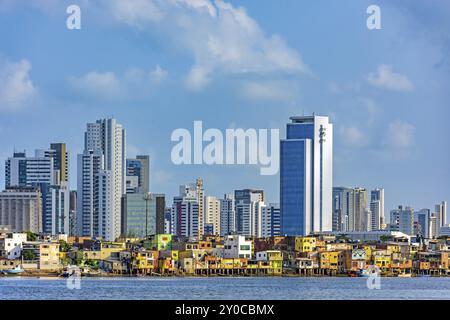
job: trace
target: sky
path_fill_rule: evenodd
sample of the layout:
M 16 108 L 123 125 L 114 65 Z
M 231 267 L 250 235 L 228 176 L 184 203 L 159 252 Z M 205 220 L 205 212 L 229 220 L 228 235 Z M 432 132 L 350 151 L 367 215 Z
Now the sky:
M 450 4 L 446 0 L 414 1 L 399 0 L 339 1 L 260 0 L 256 1 L 212 0 L 70 0 L 0 0 L 0 159 L 1 163 L 16 150 L 26 150 L 31 156 L 36 148 L 47 148 L 51 142 L 66 142 L 70 151 L 71 187 L 76 188 L 76 155 L 83 151 L 83 134 L 87 123 L 106 117 L 115 117 L 127 130 L 127 155 L 149 154 L 151 158 L 150 190 L 167 194 L 169 204 L 181 184 L 194 182 L 197 177 L 203 178 L 207 195 L 221 196 L 241 188 L 263 188 L 269 202 L 279 202 L 279 175 L 262 176 L 257 165 L 185 165 L 177 166 L 171 162 L 171 133 L 180 127 L 193 131 L 193 121 L 202 120 L 204 128 L 217 128 L 224 131 L 228 128 L 278 128 L 282 138 L 290 116 L 316 113 L 329 116 L 334 126 L 334 186 L 385 188 L 386 212 L 401 204 L 417 208 L 432 208 L 441 200 L 450 200 L 450 125 Z M 366 25 L 367 6 L 377 4 L 381 10 L 381 30 L 369 30 Z M 81 8 L 81 30 L 68 30 L 66 8 L 73 3 Z M 0 184 L 5 185 L 2 172 Z

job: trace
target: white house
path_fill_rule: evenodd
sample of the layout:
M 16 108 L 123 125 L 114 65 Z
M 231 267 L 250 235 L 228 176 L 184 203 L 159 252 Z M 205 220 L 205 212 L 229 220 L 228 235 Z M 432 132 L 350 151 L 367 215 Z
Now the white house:
M 251 240 L 246 240 L 245 236 L 239 235 L 229 235 L 225 238 L 224 247 L 224 251 L 223 258 L 252 258 L 252 246 L 253 244 Z
M 21 257 L 23 241 L 24 243 L 27 239 L 26 233 L 7 233 L 4 238 L 0 238 L 0 256 L 10 260 L 14 259 L 18 259 Z

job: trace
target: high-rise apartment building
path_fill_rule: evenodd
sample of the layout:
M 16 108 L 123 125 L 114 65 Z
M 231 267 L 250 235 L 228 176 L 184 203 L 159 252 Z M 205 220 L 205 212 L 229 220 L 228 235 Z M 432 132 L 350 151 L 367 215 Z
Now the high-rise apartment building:
M 171 226 L 172 234 L 187 237 L 199 237 L 199 213 L 198 190 L 198 185 L 184 185 L 180 186 L 179 196 L 174 197 L 171 214 L 172 220 Z
M 12 157 L 8 158 L 5 163 L 5 187 L 30 187 L 42 184 L 50 185 L 55 184 L 54 173 L 54 166 L 53 159 L 44 155 L 40 150 L 36 150 L 35 157 L 27 157 L 25 152 L 15 152 Z
M 36 149 L 34 157 L 27 157 L 25 153 L 14 153 L 14 156 L 6 161 L 5 172 L 6 187 L 39 187 L 41 196 L 42 212 L 41 222 L 42 226 L 42 232 L 48 234 L 69 234 L 69 206 L 68 172 L 69 168 L 68 161 L 68 153 L 65 143 L 52 143 L 49 149 Z
M 372 213 L 372 230 L 381 230 L 385 229 L 386 225 L 385 218 L 385 193 L 383 188 L 377 188 L 371 191 L 371 196 L 370 205 Z M 376 209 L 376 212 L 373 210 Z
M 372 212 L 367 211 L 367 189 L 362 188 L 335 187 L 333 190 L 333 231 L 345 231 L 349 232 L 354 231 L 366 231 L 371 228 L 372 222 Z
M 220 199 L 220 221 L 221 225 L 220 230 L 220 235 L 223 236 L 235 233 L 236 231 L 235 205 L 234 196 L 231 194 L 225 194 L 223 199 Z
M 198 237 L 199 237 L 203 236 L 205 227 L 205 207 L 204 200 L 205 202 L 204 193 L 203 180 L 199 178 L 196 181 L 196 197 L 198 205 Z
M 384 229 L 382 227 L 384 219 L 381 218 L 382 214 L 382 208 L 381 210 L 382 205 L 380 200 L 373 200 L 370 202 L 371 218 L 371 230 L 375 231 L 376 230 L 380 230 Z
M 83 154 L 78 155 L 78 199 L 77 212 L 79 231 L 80 235 L 101 237 L 110 241 L 120 236 L 121 230 L 121 196 L 126 193 L 126 136 L 124 128 L 114 118 L 98 120 L 94 123 L 88 123 L 85 135 L 85 145 Z
M 417 234 L 419 234 L 425 238 L 430 238 L 430 226 L 431 210 L 429 209 L 422 209 L 418 211 L 415 211 L 414 216 L 414 220 L 417 221 L 418 227 Z
M 216 197 L 210 196 L 206 196 L 205 199 L 205 224 L 211 225 L 212 227 L 212 232 L 209 233 L 211 234 L 220 235 L 221 231 L 221 225 L 220 220 L 221 216 L 220 199 L 219 201 Z
M 242 189 L 244 190 L 235 190 L 234 196 L 235 202 L 236 229 L 237 233 L 248 236 L 261 236 L 262 230 L 262 208 L 265 206 L 264 201 L 265 198 L 263 190 Z
M 354 199 L 355 203 L 354 208 L 354 212 L 353 216 L 350 216 L 349 222 L 351 231 L 367 231 L 367 227 L 369 223 L 367 220 L 367 212 L 366 210 L 368 206 L 367 196 L 367 190 L 364 188 L 358 188 L 360 187 L 354 189 Z
M 77 191 L 73 190 L 71 192 L 70 190 L 69 207 L 69 236 L 75 236 L 78 234 L 77 221 Z
M 438 229 L 446 225 L 447 223 L 447 202 L 445 201 L 443 201 L 439 204 L 435 205 L 435 214 L 437 223 L 437 227 Z
M 345 187 L 333 187 L 333 231 L 350 231 L 350 219 L 354 214 L 354 189 Z
M 282 233 L 289 235 L 307 235 L 313 232 L 332 231 L 332 191 L 333 169 L 333 126 L 326 116 L 308 116 L 290 117 L 292 122 L 287 124 L 287 137 L 281 141 L 280 150 L 280 201 L 282 217 Z
M 266 237 L 281 236 L 281 223 L 280 225 L 281 220 L 280 207 L 278 203 L 270 203 L 269 205 L 262 207 L 262 230 L 261 237 Z
M 399 231 L 411 236 L 415 235 L 414 232 L 414 209 L 410 207 L 399 206 L 398 208 L 391 211 L 390 216 L 391 214 L 390 221 L 390 231 Z

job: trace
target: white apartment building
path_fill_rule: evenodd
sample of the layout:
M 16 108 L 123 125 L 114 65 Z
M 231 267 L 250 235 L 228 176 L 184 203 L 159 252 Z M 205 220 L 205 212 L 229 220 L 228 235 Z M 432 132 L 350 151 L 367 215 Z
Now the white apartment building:
M 215 197 L 211 196 L 207 196 L 206 198 L 205 196 L 205 222 L 206 224 L 210 224 L 213 226 L 213 230 L 214 234 L 219 235 L 221 234 L 221 213 L 220 200 L 219 200 Z
M 102 236 L 106 240 L 111 241 L 120 236 L 121 228 L 121 196 L 126 193 L 126 134 L 122 125 L 112 118 L 98 120 L 94 123 L 88 123 L 85 135 L 85 146 L 84 153 L 78 156 L 78 207 L 79 227 L 82 235 L 89 236 Z M 98 187 L 95 183 L 103 183 L 100 187 L 102 194 L 98 193 L 94 197 L 94 190 Z
M 251 240 L 247 240 L 245 236 L 239 235 L 229 235 L 225 238 L 224 245 L 224 249 L 223 258 L 252 258 L 252 251 L 253 244 Z
M 7 233 L 4 237 L 0 237 L 0 257 L 12 260 L 13 259 L 18 259 L 21 257 L 23 244 L 27 239 L 26 233 Z

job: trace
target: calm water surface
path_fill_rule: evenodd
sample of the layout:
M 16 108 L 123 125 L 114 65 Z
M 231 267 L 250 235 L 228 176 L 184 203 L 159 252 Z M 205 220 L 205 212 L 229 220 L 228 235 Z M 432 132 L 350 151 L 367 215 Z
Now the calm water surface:
M 380 290 L 369 290 L 366 284 L 367 278 L 81 278 L 80 289 L 67 289 L 67 279 L 53 278 L 36 278 L 14 277 L 12 278 L 0 278 L 0 300 L 55 299 L 125 299 L 129 300 L 144 299 L 156 300 L 161 299 L 215 299 L 219 300 L 224 299 L 236 300 L 283 299 L 309 300 L 314 299 L 450 299 L 450 278 L 382 278 Z

